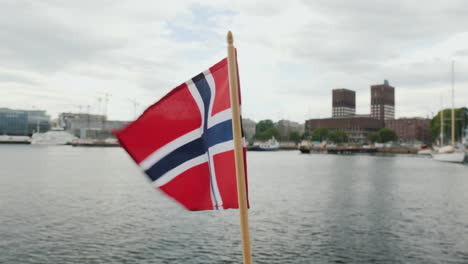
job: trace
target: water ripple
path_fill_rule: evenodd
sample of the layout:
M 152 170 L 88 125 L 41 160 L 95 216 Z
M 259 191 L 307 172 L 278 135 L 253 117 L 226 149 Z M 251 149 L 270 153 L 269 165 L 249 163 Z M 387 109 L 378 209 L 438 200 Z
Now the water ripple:
M 454 166 L 415 157 L 340 156 L 328 155 L 300 155 L 295 152 L 249 153 L 249 185 L 251 202 L 250 219 L 254 263 L 468 263 L 468 193 L 468 166 Z M 8 146 L 0 150 L 2 165 L 0 176 L 0 263 L 242 263 L 242 258 L 237 210 L 216 212 L 188 212 L 153 188 L 121 149 L 84 149 L 67 147 L 37 148 Z M 26 159 L 28 166 L 22 164 Z

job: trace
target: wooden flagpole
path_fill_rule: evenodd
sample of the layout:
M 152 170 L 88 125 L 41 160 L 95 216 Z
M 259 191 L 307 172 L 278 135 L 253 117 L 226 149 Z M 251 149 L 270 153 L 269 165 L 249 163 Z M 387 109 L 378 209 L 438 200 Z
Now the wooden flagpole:
M 233 135 L 235 150 L 235 161 L 237 184 L 238 199 L 240 216 L 240 222 L 244 264 L 251 264 L 252 262 L 250 240 L 248 218 L 247 201 L 244 164 L 243 143 L 241 129 L 241 125 L 239 103 L 239 95 L 237 69 L 237 64 L 235 50 L 233 43 L 233 36 L 230 30 L 227 35 L 228 49 L 228 67 L 230 91 L 232 118 Z

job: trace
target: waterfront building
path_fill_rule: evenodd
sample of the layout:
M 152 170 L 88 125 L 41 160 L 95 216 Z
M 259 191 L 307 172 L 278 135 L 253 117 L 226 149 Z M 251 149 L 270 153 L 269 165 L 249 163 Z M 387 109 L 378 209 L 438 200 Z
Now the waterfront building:
M 351 116 L 349 117 L 339 117 L 319 119 L 311 119 L 307 120 L 305 126 L 307 131 L 311 133 L 317 128 L 323 127 L 333 131 L 338 130 L 344 131 L 347 135 L 350 142 L 357 143 L 362 143 L 366 141 L 369 133 L 377 131 L 384 127 L 384 122 L 380 120 L 371 117 L 363 116 Z
M 356 111 L 355 112 L 356 106 L 356 100 L 355 91 L 350 90 L 341 88 L 343 89 L 333 89 L 332 94 L 332 117 L 351 116 L 355 115 Z
M 430 123 L 430 119 L 422 118 L 398 118 L 400 119 L 388 120 L 385 121 L 385 127 L 394 130 L 400 143 L 413 143 L 422 142 L 427 144 L 431 144 Z
M 104 115 L 100 115 L 80 113 L 59 113 L 58 123 L 60 127 L 67 131 L 71 134 L 79 138 L 95 139 L 99 139 L 114 138 L 112 130 L 120 129 L 130 122 L 124 121 L 117 121 L 107 120 L 107 117 Z
M 112 130 L 120 129 L 130 122 L 124 121 L 98 120 L 91 120 L 75 119 L 68 122 L 69 125 L 66 130 L 75 136 L 79 138 L 99 139 L 114 138 Z
M 395 118 L 395 88 L 389 85 L 389 82 L 385 79 L 384 84 L 374 85 L 371 86 L 371 117 L 381 120 L 390 120 Z
M 252 140 L 255 134 L 256 128 L 256 122 L 252 120 L 247 118 L 243 118 L 242 121 L 242 126 L 244 134 L 245 139 L 248 140 Z
M 27 114 L 23 111 L 13 111 L 9 109 L 4 108 L 0 108 L 0 135 L 4 135 L 21 136 L 27 135 L 28 131 L 28 121 Z
M 21 110 L 5 108 L 0 108 L 0 134 L 5 135 L 30 136 L 36 132 L 47 132 L 50 128 L 50 118 L 44 110 Z
M 278 131 L 281 137 L 288 137 L 291 132 L 297 132 L 302 135 L 304 132 L 304 124 L 300 124 L 300 123 L 288 120 L 283 120 L 280 120 L 274 124 L 275 127 Z
M 89 114 L 83 113 L 73 113 L 67 112 L 69 113 L 60 113 L 57 122 L 58 126 L 66 130 L 70 130 L 71 122 L 74 120 L 83 120 L 92 122 L 93 121 L 98 121 L 102 122 L 107 120 L 107 117 L 104 115 Z

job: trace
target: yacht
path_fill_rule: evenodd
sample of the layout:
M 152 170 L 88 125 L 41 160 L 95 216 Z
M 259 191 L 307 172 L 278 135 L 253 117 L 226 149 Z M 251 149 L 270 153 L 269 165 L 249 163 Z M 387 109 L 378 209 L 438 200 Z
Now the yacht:
M 456 148 L 455 135 L 455 117 L 454 94 L 454 80 L 453 76 L 454 70 L 454 64 L 452 61 L 452 98 L 451 121 L 451 145 L 443 146 L 443 129 L 444 123 L 443 119 L 444 111 L 442 108 L 441 115 L 441 128 L 440 126 L 441 134 L 441 146 L 437 151 L 432 154 L 433 159 L 435 160 L 447 162 L 464 163 L 466 154 L 464 149 Z
M 53 129 L 44 133 L 34 133 L 32 136 L 31 144 L 40 145 L 64 145 L 71 144 L 71 143 L 76 137 L 67 132 L 62 129 Z
M 420 155 L 431 155 L 432 153 L 432 149 L 426 145 L 424 143 L 418 151 L 417 154 Z
M 298 147 L 301 153 L 310 153 L 312 146 L 311 142 L 308 140 L 302 140 L 299 145 Z
M 26 136 L 14 136 L 4 135 L 0 135 L 0 144 L 31 144 L 31 140 L 30 137 Z
M 457 149 L 454 147 L 450 145 L 442 147 L 437 151 L 438 152 L 432 154 L 433 159 L 435 160 L 447 162 L 463 163 L 465 159 L 465 155 L 466 155 L 465 151 Z
M 464 137 L 462 144 L 463 148 L 464 146 L 465 152 L 468 158 L 468 126 L 465 130 Z
M 263 142 L 258 142 L 253 144 L 253 146 L 249 148 L 249 150 L 260 151 L 274 151 L 279 149 L 279 142 L 274 138 L 276 137 L 273 137 L 267 141 Z
M 417 154 L 420 155 L 431 155 L 432 153 L 432 149 L 428 148 L 426 149 L 422 149 L 418 150 Z
M 120 145 L 117 139 L 113 138 L 101 139 L 93 139 L 85 138 L 83 139 L 74 139 L 71 143 L 72 146 L 77 147 L 120 147 Z

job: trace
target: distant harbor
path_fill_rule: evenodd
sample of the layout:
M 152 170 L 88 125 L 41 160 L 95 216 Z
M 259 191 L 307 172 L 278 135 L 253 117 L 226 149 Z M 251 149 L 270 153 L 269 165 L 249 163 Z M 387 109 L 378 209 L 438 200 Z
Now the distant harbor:
M 339 154 L 366 153 L 424 153 L 431 155 L 436 146 L 444 145 L 449 133 L 453 128 L 452 145 L 468 146 L 468 109 L 464 107 L 453 109 L 454 119 L 447 109 L 441 109 L 432 119 L 419 117 L 396 118 L 395 88 L 386 79 L 382 84 L 370 85 L 371 106 L 369 114 L 356 114 L 356 92 L 345 88 L 331 89 L 331 117 L 307 119 L 301 122 L 283 119 L 276 121 L 265 119 L 257 122 L 247 118 L 242 118 L 242 126 L 248 150 L 272 151 L 277 150 L 296 150 L 300 148 L 302 140 L 311 142 L 308 147 L 301 147 L 304 152 Z M 107 120 L 106 110 L 101 113 L 81 112 L 65 112 L 58 114 L 58 118 L 52 118 L 43 110 L 28 110 L 0 108 L 0 144 L 66 144 L 79 147 L 101 147 L 118 146 L 118 142 L 111 131 L 121 129 L 132 121 Z

